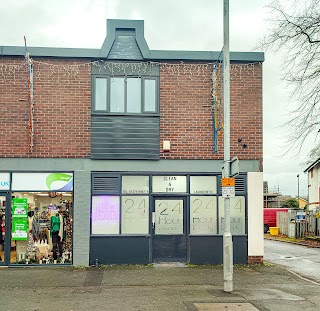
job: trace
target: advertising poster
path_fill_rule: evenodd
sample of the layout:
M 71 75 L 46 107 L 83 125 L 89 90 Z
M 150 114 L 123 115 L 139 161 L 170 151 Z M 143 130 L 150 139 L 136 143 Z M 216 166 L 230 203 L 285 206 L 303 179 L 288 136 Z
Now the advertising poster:
M 28 215 L 27 217 L 28 209 L 28 202 L 26 198 L 13 198 L 12 201 L 12 240 L 27 240 L 28 234 Z
M 92 234 L 119 234 L 119 230 L 120 226 L 119 227 L 120 207 L 120 196 L 113 196 L 103 195 L 101 196 L 94 196 L 92 199 L 92 216 L 91 214 L 92 222 Z
M 23 217 L 27 218 L 28 208 L 28 203 L 26 198 L 13 198 L 12 201 L 12 217 Z
M 28 222 L 27 218 L 12 218 L 12 240 L 27 240 L 28 234 Z

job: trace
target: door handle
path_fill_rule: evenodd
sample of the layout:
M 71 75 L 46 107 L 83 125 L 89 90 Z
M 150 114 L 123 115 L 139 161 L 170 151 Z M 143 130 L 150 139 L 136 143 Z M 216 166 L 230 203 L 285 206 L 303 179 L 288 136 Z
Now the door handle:
M 152 222 L 153 230 L 155 228 L 155 224 L 156 218 L 155 212 L 152 212 Z

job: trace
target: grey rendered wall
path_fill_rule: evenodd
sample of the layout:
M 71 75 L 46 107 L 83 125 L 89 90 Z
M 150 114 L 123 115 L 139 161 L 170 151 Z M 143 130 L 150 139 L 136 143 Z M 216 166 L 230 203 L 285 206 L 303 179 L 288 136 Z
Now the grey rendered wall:
M 89 260 L 90 236 L 90 202 L 91 180 L 91 171 L 74 171 L 74 209 L 73 228 L 73 266 L 88 266 Z

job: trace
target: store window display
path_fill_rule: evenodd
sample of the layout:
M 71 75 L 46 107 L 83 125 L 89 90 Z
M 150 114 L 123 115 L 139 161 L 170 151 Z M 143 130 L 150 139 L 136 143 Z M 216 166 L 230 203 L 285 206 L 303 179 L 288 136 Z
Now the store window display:
M 4 260 L 4 252 L 5 234 L 5 212 L 6 204 L 5 197 L 1 196 L 0 197 L 0 262 L 3 262 Z
M 26 217 L 26 226 L 23 225 L 22 216 L 16 217 L 14 211 L 12 214 L 12 231 L 11 238 L 12 242 L 11 249 L 10 262 L 18 264 L 72 264 L 72 223 L 73 205 L 71 192 L 33 192 L 23 193 L 14 192 L 12 195 L 12 210 L 15 211 L 19 207 L 22 211 L 23 206 L 22 203 L 27 204 Z M 22 205 L 18 206 L 18 202 Z

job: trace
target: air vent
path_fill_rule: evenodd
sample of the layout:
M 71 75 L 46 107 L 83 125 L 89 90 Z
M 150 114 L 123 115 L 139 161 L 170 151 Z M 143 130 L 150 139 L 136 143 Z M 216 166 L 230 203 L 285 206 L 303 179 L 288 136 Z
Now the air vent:
M 236 178 L 235 187 L 235 191 L 238 192 L 243 192 L 241 193 L 245 192 L 245 176 L 237 176 Z
M 112 194 L 119 193 L 119 176 L 115 176 L 97 175 L 93 175 L 92 181 L 93 185 L 93 193 L 96 194 Z

